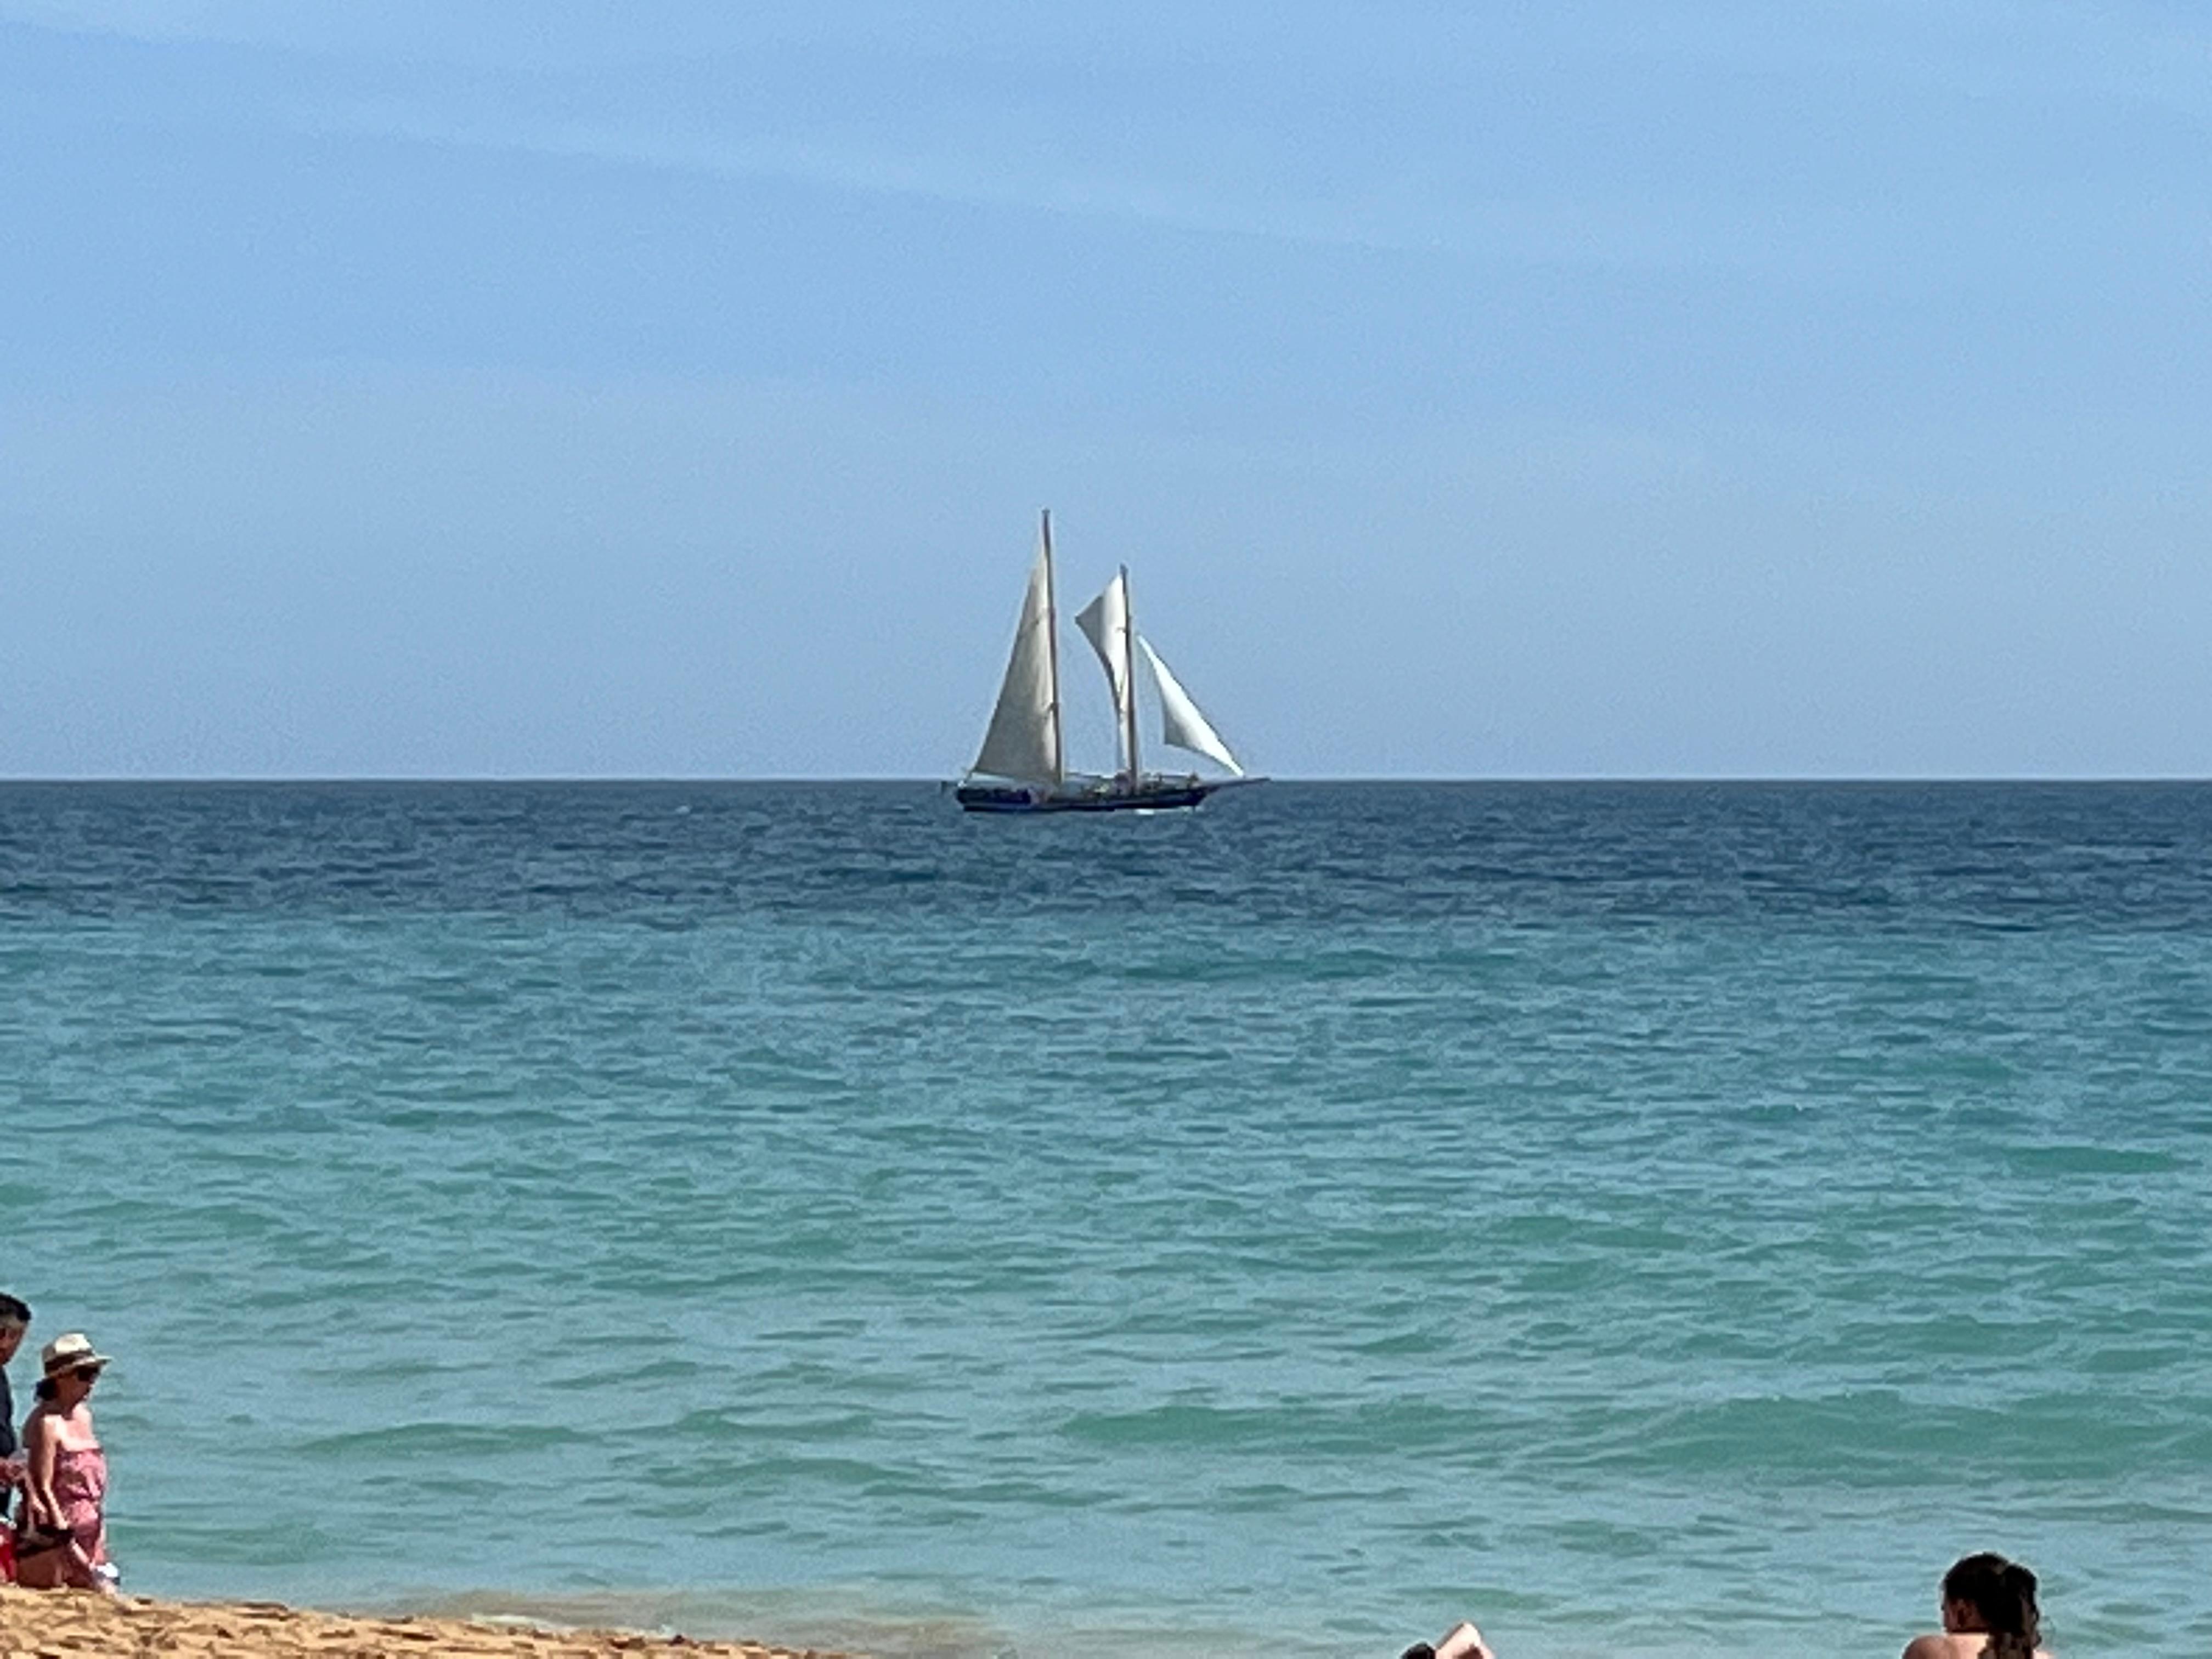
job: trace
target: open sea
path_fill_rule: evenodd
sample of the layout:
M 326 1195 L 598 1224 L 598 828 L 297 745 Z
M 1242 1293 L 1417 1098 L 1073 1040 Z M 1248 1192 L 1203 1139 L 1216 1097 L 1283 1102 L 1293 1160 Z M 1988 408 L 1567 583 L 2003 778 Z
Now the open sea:
M 368 784 L 0 786 L 0 1282 L 38 1310 L 15 1386 L 26 1407 L 38 1342 L 81 1327 L 118 1358 L 95 1399 L 114 1468 L 112 1528 L 132 1589 L 532 1614 L 922 1656 L 1384 1656 L 1472 1615 L 1508 1659 L 1892 1652 L 1934 1619 L 1936 1577 L 1961 1552 L 1998 1547 L 2042 1572 L 2051 1644 L 2065 1656 L 2212 1653 L 2212 786 L 1273 784 L 1178 817 L 976 820 L 928 784 Z

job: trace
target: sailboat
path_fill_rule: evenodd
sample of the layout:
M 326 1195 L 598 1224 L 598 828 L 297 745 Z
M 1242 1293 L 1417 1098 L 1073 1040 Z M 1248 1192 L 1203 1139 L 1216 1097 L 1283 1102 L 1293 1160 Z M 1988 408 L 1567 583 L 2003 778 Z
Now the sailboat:
M 1063 728 L 1051 523 L 1048 511 L 1041 515 L 1039 550 L 1031 571 L 1007 668 L 981 748 L 955 796 L 965 811 L 986 812 L 1094 811 L 1193 807 L 1224 787 L 1262 781 L 1248 774 L 1154 648 L 1136 631 L 1126 566 L 1074 619 L 1104 669 L 1116 716 L 1119 769 L 1111 777 L 1072 774 L 1066 765 Z M 1210 759 L 1230 775 L 1221 777 L 1145 772 L 1139 759 L 1136 669 L 1139 652 L 1151 672 L 1160 708 L 1164 743 Z

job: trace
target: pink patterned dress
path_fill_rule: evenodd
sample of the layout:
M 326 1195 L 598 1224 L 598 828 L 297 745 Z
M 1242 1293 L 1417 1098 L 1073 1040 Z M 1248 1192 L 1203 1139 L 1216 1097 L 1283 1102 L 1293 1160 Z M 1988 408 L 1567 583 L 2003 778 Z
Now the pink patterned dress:
M 106 1561 L 104 1501 L 109 1478 L 102 1449 L 96 1443 L 88 1447 L 58 1450 L 52 1491 L 64 1510 L 64 1520 L 89 1561 L 95 1565 Z
M 96 1566 L 106 1559 L 103 1503 L 108 1480 L 103 1449 L 96 1445 L 57 1449 L 52 1488 L 64 1522 L 87 1564 Z M 54 1549 L 17 1559 L 19 1582 L 32 1588 L 93 1588 L 94 1581 L 66 1549 Z

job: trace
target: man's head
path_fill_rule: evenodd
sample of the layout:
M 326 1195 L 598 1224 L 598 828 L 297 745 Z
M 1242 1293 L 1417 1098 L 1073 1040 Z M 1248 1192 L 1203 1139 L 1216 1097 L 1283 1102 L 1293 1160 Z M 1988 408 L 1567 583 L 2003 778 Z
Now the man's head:
M 31 1318 L 31 1310 L 27 1304 L 10 1295 L 0 1293 L 0 1365 L 4 1365 L 14 1358 L 21 1345 Z

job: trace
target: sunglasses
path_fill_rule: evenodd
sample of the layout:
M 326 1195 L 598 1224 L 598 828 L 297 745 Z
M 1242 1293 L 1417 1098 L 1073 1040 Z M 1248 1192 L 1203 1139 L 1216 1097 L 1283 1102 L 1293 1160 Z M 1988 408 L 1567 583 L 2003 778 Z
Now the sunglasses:
M 101 1368 L 97 1366 L 85 1366 L 76 1368 L 70 1373 L 76 1380 L 88 1383 L 97 1381 L 101 1374 Z

